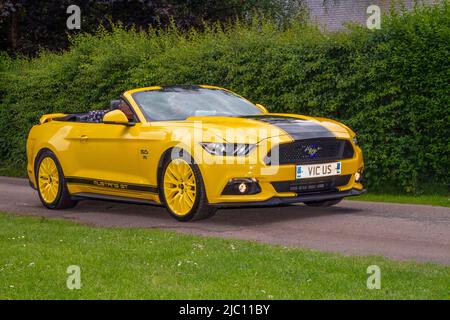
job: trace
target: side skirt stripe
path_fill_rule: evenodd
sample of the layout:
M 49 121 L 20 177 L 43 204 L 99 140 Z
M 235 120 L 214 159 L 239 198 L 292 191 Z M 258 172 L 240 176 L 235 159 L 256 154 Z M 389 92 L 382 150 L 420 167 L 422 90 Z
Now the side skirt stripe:
M 65 177 L 67 183 L 71 184 L 78 184 L 91 185 L 99 187 L 107 188 L 111 189 L 124 190 L 139 191 L 153 193 L 158 194 L 158 186 L 144 185 L 130 184 L 122 182 L 102 180 L 96 179 L 81 178 L 75 177 Z

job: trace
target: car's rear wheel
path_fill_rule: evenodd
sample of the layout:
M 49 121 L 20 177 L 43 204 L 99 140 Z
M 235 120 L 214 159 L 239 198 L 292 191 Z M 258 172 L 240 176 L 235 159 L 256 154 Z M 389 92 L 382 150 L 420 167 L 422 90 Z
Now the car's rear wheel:
M 336 199 L 330 200 L 320 201 L 304 202 L 305 205 L 313 207 L 329 207 L 337 204 L 341 202 L 342 200 L 342 198 L 338 198 L 340 199 Z
M 39 155 L 36 164 L 36 178 L 39 197 L 44 206 L 50 209 L 62 209 L 74 207 L 77 203 L 77 201 L 72 200 L 66 184 L 62 169 L 55 155 L 50 151 L 46 150 Z
M 171 216 L 180 221 L 198 220 L 208 218 L 215 214 L 216 209 L 210 206 L 208 203 L 201 174 L 197 166 L 193 161 L 191 157 L 181 153 L 179 155 L 166 161 L 163 167 L 162 175 L 161 192 L 162 200 Z

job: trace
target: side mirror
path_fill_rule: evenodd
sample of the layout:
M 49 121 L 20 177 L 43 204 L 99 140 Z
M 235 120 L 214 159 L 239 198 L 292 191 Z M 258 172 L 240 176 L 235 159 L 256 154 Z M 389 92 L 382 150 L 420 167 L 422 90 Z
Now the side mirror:
M 128 126 L 132 126 L 136 124 L 133 122 L 129 122 L 128 119 L 124 113 L 120 110 L 114 110 L 105 114 L 103 118 L 103 123 L 108 124 L 118 124 Z
M 269 110 L 268 112 L 267 108 L 260 104 L 256 104 L 256 105 L 259 109 L 265 113 L 269 113 Z

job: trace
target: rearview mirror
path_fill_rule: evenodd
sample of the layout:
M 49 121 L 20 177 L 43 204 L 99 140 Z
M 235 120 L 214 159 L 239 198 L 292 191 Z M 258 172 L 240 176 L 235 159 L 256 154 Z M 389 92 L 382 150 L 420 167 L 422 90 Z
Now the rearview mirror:
M 119 124 L 121 125 L 132 126 L 136 124 L 133 122 L 129 122 L 129 121 L 125 114 L 120 110 L 114 110 L 105 114 L 103 118 L 103 123 L 108 124 Z
M 256 105 L 259 109 L 265 113 L 269 113 L 269 110 L 268 112 L 267 108 L 260 104 L 256 104 Z

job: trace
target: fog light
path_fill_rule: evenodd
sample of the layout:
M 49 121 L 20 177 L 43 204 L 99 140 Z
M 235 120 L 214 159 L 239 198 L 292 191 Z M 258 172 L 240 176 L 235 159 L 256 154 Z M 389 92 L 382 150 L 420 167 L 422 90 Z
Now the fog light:
M 229 181 L 222 192 L 223 195 L 247 195 L 256 194 L 262 191 L 258 183 L 258 181 L 254 178 L 234 178 L 229 180 Z
M 243 183 L 239 184 L 238 188 L 240 193 L 245 193 L 247 191 L 247 187 L 246 183 Z
M 359 182 L 360 178 L 361 180 L 361 176 L 360 172 L 356 172 L 355 175 L 355 181 L 358 182 Z

